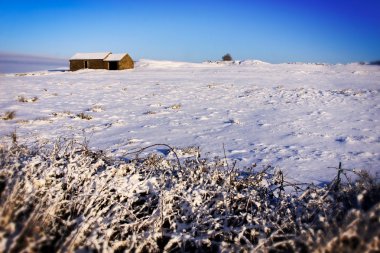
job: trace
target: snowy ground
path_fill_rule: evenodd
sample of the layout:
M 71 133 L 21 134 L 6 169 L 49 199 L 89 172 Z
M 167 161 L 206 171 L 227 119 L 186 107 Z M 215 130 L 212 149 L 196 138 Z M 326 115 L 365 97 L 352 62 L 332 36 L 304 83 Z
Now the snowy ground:
M 0 120 L 0 131 L 1 141 L 9 139 L 8 135 L 15 130 L 21 141 L 47 143 L 60 137 L 89 137 L 91 146 L 119 155 L 156 143 L 162 143 L 181 148 L 199 145 L 203 157 L 223 156 L 223 144 L 228 158 L 238 161 L 237 166 L 242 167 L 256 163 L 258 167 L 270 165 L 283 169 L 288 177 L 302 181 L 322 182 L 331 180 L 337 172 L 329 167 L 336 166 L 341 161 L 344 167 L 368 169 L 373 172 L 380 172 L 380 123 L 380 67 L 354 64 L 343 65 L 289 64 L 269 64 L 256 61 L 248 61 L 233 64 L 201 63 L 203 64 L 141 60 L 134 70 L 117 71 L 97 70 L 86 70 L 74 72 L 39 72 L 24 74 L 0 74 L 0 116 L 9 111 L 15 111 L 16 115 L 13 120 Z M 85 116 L 91 116 L 90 120 L 77 117 L 81 113 Z M 21 96 L 27 102 L 19 102 Z

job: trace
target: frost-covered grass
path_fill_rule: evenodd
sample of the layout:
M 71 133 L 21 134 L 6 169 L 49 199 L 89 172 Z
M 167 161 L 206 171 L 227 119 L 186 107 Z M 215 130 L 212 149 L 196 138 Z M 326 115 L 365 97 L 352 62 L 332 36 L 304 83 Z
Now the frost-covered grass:
M 324 252 L 364 252 L 367 248 L 380 250 L 380 208 L 379 183 L 365 172 L 348 170 L 343 167 L 337 168 L 337 176 L 324 186 L 288 182 L 282 171 L 269 166 L 261 168 L 251 167 L 240 169 L 223 158 L 214 160 L 202 159 L 197 147 L 189 147 L 181 152 L 195 155 L 179 159 L 176 150 L 166 145 L 161 146 L 168 151 L 165 157 L 153 153 L 143 157 L 138 153 L 122 158 L 109 157 L 102 151 L 90 150 L 87 145 L 71 140 L 58 140 L 53 147 L 34 147 L 17 144 L 18 139 L 14 137 L 13 144 L 3 144 L 0 148 L 0 252 L 85 252 L 89 251 L 112 252 L 174 252 L 178 251 L 221 252 L 251 251 L 256 252 L 306 252 L 313 250 Z M 356 174 L 356 180 L 352 183 L 349 177 Z

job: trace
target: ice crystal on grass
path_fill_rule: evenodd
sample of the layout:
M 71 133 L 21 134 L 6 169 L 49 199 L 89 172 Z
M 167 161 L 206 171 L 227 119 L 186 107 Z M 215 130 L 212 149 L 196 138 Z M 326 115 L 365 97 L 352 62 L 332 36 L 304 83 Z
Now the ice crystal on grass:
M 240 170 L 222 161 L 211 161 L 197 156 L 181 159 L 171 159 L 155 154 L 128 159 L 105 156 L 103 152 L 90 150 L 87 145 L 69 140 L 56 142 L 51 149 L 24 146 L 17 143 L 0 146 L 0 239 L 1 251 L 10 252 L 24 251 L 29 252 L 53 251 L 68 252 L 78 251 L 87 252 L 93 251 L 110 252 L 118 251 L 145 252 L 207 251 L 218 252 L 254 251 L 259 252 L 285 252 L 315 250 L 323 251 L 336 248 L 348 250 L 359 249 L 378 249 L 380 227 L 378 217 L 380 210 L 379 184 L 367 174 L 358 172 L 359 179 L 354 183 L 342 183 L 342 176 L 349 172 L 339 166 L 337 178 L 325 187 L 289 183 L 282 172 L 269 166 L 260 170 L 252 167 Z M 182 151 L 200 151 L 195 146 Z

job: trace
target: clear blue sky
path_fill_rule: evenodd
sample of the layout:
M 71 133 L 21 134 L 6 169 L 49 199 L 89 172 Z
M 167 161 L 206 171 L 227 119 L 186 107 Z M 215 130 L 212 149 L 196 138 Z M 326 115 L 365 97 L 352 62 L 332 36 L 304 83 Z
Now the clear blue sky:
M 380 60 L 380 0 L 253 0 L 179 0 L 175 1 L 113 0 L 0 0 L 0 52 L 40 55 L 67 58 L 77 52 L 95 52 L 99 51 L 128 52 L 135 59 L 143 58 L 191 61 L 217 60 L 228 51 L 235 59 L 259 59 L 275 63 L 293 61 L 342 63 L 358 61 Z

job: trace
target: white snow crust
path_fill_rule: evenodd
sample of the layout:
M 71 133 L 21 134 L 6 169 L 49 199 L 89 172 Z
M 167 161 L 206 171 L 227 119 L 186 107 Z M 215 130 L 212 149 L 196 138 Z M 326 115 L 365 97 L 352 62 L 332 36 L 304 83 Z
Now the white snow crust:
M 112 54 L 109 52 L 102 52 L 98 53 L 77 53 L 69 59 L 72 60 L 89 60 L 100 59 L 104 59 L 110 54 Z
M 74 72 L 40 72 L 0 75 L 0 117 L 9 111 L 16 111 L 15 119 L 0 120 L 0 131 L 1 141 L 8 141 L 10 133 L 16 130 L 19 139 L 27 143 L 50 143 L 60 137 L 88 137 L 91 147 L 103 149 L 116 156 L 122 156 L 129 152 L 157 143 L 164 143 L 178 148 L 200 147 L 201 155 L 211 158 L 224 156 L 223 144 L 228 159 L 237 161 L 239 167 L 252 165 L 263 166 L 270 165 L 281 168 L 288 177 L 305 182 L 323 182 L 331 180 L 336 174 L 336 170 L 327 167 L 336 167 L 340 161 L 347 168 L 366 169 L 373 172 L 379 172 L 380 150 L 380 67 L 356 64 L 340 65 L 304 64 L 271 64 L 258 61 L 194 63 L 163 61 L 140 60 L 133 70 L 112 71 L 102 70 L 82 70 Z M 26 98 L 23 103 L 19 101 L 20 96 Z M 157 148 L 156 152 L 166 153 Z M 80 116 L 87 115 L 87 119 Z
M 119 61 L 127 54 L 123 53 L 125 54 L 111 54 L 107 56 L 104 60 L 105 61 Z

